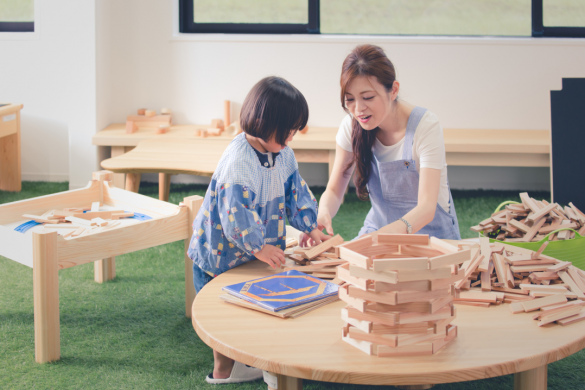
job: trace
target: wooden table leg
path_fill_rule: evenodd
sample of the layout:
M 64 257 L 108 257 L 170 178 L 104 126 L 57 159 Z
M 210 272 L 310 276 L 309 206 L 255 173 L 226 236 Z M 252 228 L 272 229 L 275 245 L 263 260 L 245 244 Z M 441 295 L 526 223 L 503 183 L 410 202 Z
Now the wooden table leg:
M 159 173 L 159 200 L 167 201 L 168 203 L 170 192 L 170 188 L 171 174 L 163 173 Z
M 534 369 L 522 372 L 519 372 L 514 375 L 514 390 L 547 390 L 547 365 L 543 365 Z
M 125 174 L 123 173 L 115 173 L 114 176 L 112 183 L 115 187 L 120 188 L 125 188 Z M 126 153 L 127 149 L 131 150 L 133 148 L 128 148 L 124 146 L 111 146 L 111 157 L 116 157 L 125 153 Z
M 129 191 L 137 193 L 139 189 L 141 174 L 139 173 L 128 173 L 126 176 L 126 180 L 125 189 Z
M 35 354 L 35 359 L 39 364 L 60 359 L 60 331 L 58 265 L 57 250 L 57 231 L 47 233 L 33 233 L 33 280 L 34 314 Z
M 279 374 L 269 373 L 271 372 L 264 371 L 264 379 L 267 386 L 268 390 L 302 390 L 302 379 L 298 378 L 291 377 Z
M 186 239 L 184 241 L 184 250 L 185 248 L 184 259 L 185 285 L 185 313 L 188 318 L 192 318 L 192 307 L 196 294 L 196 293 L 193 281 L 193 261 L 189 258 L 188 253 L 191 237 L 193 231 L 192 226 L 194 220 L 203 202 L 204 198 L 198 195 L 194 195 L 183 199 L 183 205 L 189 209 L 188 217 L 186 222 L 187 226 L 186 226 L 188 234 Z
M 103 283 L 114 279 L 116 274 L 115 271 L 115 257 L 111 257 L 109 258 L 102 259 L 94 262 L 94 278 L 95 282 L 99 283 Z
M 16 133 L 4 137 L 0 137 L 0 190 L 15 192 L 21 191 L 21 161 L 20 138 L 20 133 Z

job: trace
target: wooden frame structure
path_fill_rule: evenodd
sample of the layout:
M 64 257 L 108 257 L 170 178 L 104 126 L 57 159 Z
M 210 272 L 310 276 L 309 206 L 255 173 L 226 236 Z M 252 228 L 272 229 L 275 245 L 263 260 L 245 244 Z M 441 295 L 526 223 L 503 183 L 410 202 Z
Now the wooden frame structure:
M 201 196 L 190 196 L 179 206 L 110 186 L 112 172 L 103 171 L 94 173 L 92 181 L 84 188 L 0 205 L 0 255 L 33 268 L 35 351 L 35 360 L 40 363 L 60 360 L 60 326 L 58 270 L 94 261 L 95 279 L 98 283 L 110 280 L 115 276 L 115 256 L 184 239 L 187 249 L 191 235 L 191 223 L 203 201 Z M 23 233 L 7 226 L 18 224 L 25 213 L 40 214 L 50 209 L 90 206 L 94 202 L 148 215 L 151 219 L 137 220 L 108 229 L 100 229 L 75 237 L 66 238 L 53 229 L 35 228 Z M 192 262 L 185 254 L 185 307 L 187 316 L 191 317 L 191 307 L 195 294 L 192 278 Z
M 20 120 L 20 111 L 24 105 L 21 104 L 10 104 L 6 105 L 0 105 L 0 190 L 18 192 L 21 190 L 21 143 Z

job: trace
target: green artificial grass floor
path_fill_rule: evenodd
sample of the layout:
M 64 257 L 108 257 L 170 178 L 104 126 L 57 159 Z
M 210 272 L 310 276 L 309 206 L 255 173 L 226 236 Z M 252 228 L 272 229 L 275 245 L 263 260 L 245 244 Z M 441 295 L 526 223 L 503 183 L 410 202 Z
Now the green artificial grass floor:
M 184 272 L 183 241 L 116 257 L 116 279 L 101 285 L 93 281 L 93 267 L 91 263 L 63 270 L 59 273 L 60 301 L 61 361 L 48 364 L 36 364 L 34 358 L 32 269 L 0 256 L 0 389 L 218 389 L 217 385 L 206 385 L 204 378 L 213 368 L 212 352 L 197 336 L 184 312 Z M 489 216 L 503 200 L 518 200 L 518 192 L 482 191 L 452 191 L 463 238 L 477 236 L 468 228 Z M 585 352 L 581 352 L 549 365 L 548 377 L 549 389 L 585 389 Z M 334 223 L 334 230 L 348 240 L 356 235 L 369 208 L 368 203 L 358 201 L 354 193 L 349 193 Z M 0 192 L 0 204 L 67 190 L 68 183 L 24 182 L 21 193 Z M 433 386 L 437 390 L 468 390 L 513 389 L 513 375 L 482 380 Z M 205 186 L 172 184 L 170 202 L 177 204 L 186 196 L 205 193 Z M 311 390 L 334 389 L 366 389 L 393 388 L 304 381 L 304 388 Z M 220 389 L 266 389 L 263 380 L 244 384 L 222 385 Z M 156 184 L 143 183 L 139 192 L 157 198 L 158 188 Z M 529 193 L 536 199 L 549 199 L 549 193 Z M 319 198 L 323 188 L 314 188 L 315 196 Z

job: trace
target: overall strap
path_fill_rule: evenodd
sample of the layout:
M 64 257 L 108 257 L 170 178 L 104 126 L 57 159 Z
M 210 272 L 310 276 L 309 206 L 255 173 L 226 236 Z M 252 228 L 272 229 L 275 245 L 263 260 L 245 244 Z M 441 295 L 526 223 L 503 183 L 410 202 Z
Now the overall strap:
M 427 110 L 422 107 L 416 106 L 412 110 L 407 123 L 404 145 L 403 146 L 403 154 L 402 159 L 408 161 L 412 160 L 412 148 L 414 136 L 416 130 L 422 118 Z

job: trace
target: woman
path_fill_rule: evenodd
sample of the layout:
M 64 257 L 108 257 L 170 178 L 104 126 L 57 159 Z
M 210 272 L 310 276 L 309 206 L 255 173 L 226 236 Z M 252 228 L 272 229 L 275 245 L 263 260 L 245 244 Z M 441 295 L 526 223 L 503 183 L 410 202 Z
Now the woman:
M 390 233 L 416 233 L 427 234 L 443 239 L 460 239 L 458 223 L 448 183 L 443 133 L 436 114 L 399 99 L 400 84 L 397 80 L 394 67 L 381 48 L 373 45 L 362 45 L 355 48 L 346 58 L 343 64 L 340 83 L 342 108 L 349 114 L 342 121 L 337 136 L 336 156 L 330 179 L 319 204 L 318 221 L 320 227 L 333 234 L 332 219 L 338 211 L 351 176 L 355 172 L 354 181 L 359 198 L 364 200 L 370 199 L 372 207 L 358 236 L 375 232 Z

